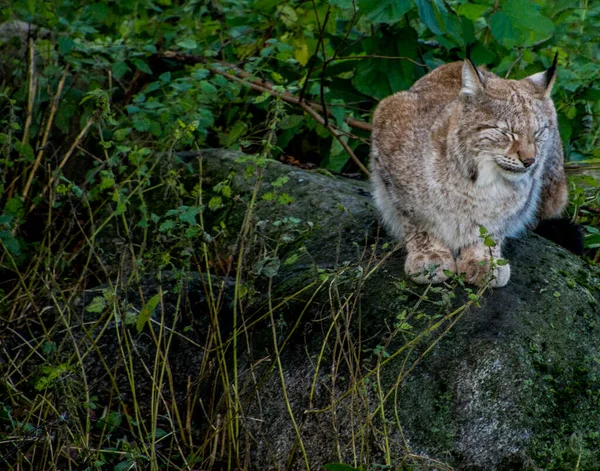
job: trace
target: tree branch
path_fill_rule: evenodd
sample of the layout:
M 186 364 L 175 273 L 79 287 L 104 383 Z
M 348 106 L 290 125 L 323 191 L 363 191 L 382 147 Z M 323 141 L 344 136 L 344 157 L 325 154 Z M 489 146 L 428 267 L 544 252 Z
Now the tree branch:
M 203 57 L 180 53 L 173 51 L 166 51 L 158 54 L 158 56 L 167 59 L 180 61 L 189 64 L 195 64 L 199 63 L 206 64 L 211 71 L 232 80 L 247 84 L 252 88 L 258 91 L 267 92 L 279 97 L 283 100 L 294 105 L 299 105 L 300 101 L 299 97 L 288 92 L 281 92 L 274 89 L 274 84 L 256 77 L 233 64 L 221 61 L 212 63 Z M 348 125 L 356 129 L 360 129 L 368 132 L 372 132 L 372 126 L 368 123 L 347 116 L 344 120 Z M 326 112 L 320 104 L 311 102 L 306 103 L 318 113 Z M 329 116 L 333 116 L 330 110 L 326 110 Z

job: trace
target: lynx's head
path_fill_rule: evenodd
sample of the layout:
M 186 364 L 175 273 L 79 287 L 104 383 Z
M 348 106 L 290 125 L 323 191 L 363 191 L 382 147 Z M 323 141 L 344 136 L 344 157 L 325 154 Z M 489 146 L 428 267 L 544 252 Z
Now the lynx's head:
M 462 88 L 460 94 L 461 112 L 457 123 L 458 141 L 463 143 L 465 154 L 473 156 L 479 172 L 498 174 L 509 180 L 520 180 L 539 166 L 546 154 L 546 142 L 551 133 L 556 133 L 556 117 L 550 95 L 555 76 L 556 57 L 554 63 L 547 71 L 538 73 L 521 80 L 504 80 L 485 70 L 480 70 L 468 59 L 464 61 L 462 69 Z

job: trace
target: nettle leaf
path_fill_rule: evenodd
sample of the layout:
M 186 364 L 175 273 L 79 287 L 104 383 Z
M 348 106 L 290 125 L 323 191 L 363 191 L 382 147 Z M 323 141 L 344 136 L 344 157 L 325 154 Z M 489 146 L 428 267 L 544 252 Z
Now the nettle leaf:
M 358 9 L 366 18 L 374 23 L 383 23 L 394 24 L 401 20 L 404 15 L 412 9 L 413 5 L 412 0 L 358 0 Z
M 186 206 L 180 206 L 181 213 L 179 215 L 179 219 L 183 222 L 188 223 L 186 224 L 192 225 L 196 224 L 196 217 L 203 209 L 199 206 L 194 206 L 190 207 Z
M 86 311 L 91 313 L 95 313 L 99 314 L 103 312 L 107 306 L 107 302 L 105 298 L 101 296 L 97 296 L 93 298 L 91 303 L 86 307 Z

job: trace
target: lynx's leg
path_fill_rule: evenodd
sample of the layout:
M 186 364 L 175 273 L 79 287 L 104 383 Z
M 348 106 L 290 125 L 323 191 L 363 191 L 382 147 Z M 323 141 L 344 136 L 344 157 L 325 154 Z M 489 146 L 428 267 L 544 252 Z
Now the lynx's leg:
M 405 246 L 407 251 L 407 255 L 405 263 L 405 273 L 414 281 L 421 284 L 438 283 L 445 281 L 449 277 L 444 273 L 445 269 L 456 273 L 456 264 L 453 256 L 450 250 L 441 242 L 431 235 L 425 232 L 420 232 L 411 224 L 403 221 L 403 225 L 405 230 Z
M 501 259 L 501 243 L 497 243 L 495 247 L 487 247 L 481 241 L 476 244 L 463 248 L 457 258 L 457 270 L 459 274 L 465 273 L 467 282 L 479 286 L 483 286 L 488 283 L 492 287 L 503 287 L 508 283 L 510 276 L 510 266 L 507 264 L 502 266 L 497 265 L 491 270 L 491 258 L 497 259 Z

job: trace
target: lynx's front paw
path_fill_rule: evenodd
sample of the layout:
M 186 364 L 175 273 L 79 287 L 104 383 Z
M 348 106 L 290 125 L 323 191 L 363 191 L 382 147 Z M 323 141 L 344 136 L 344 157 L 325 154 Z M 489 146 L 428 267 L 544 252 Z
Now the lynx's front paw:
M 448 279 L 448 276 L 443 272 L 446 270 L 456 272 L 456 264 L 452 254 L 448 251 L 431 251 L 427 252 L 409 252 L 406 259 L 405 266 L 405 273 L 414 281 L 421 284 L 440 283 Z
M 468 249 L 464 249 L 457 259 L 457 270 L 459 274 L 465 273 L 465 282 L 478 286 L 484 286 L 489 283 L 489 287 L 505 287 L 510 278 L 510 264 L 500 265 L 495 263 L 492 269 L 490 255 L 500 260 L 500 250 L 494 251 L 498 253 L 489 254 L 489 249 L 485 247 L 484 248 Z

